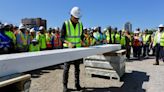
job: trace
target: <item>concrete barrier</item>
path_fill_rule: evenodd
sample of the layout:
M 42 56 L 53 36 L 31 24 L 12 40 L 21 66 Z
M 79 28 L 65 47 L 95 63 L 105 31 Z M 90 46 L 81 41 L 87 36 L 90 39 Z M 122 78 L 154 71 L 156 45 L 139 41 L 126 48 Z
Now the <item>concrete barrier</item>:
M 115 51 L 107 53 L 101 54 L 90 56 L 84 59 L 84 63 L 86 72 L 88 74 L 92 74 L 104 76 L 107 76 L 111 78 L 117 78 L 119 81 L 121 76 L 122 77 L 125 72 L 125 63 L 126 59 L 125 55 L 126 51 L 124 50 L 118 50 L 116 51 Z

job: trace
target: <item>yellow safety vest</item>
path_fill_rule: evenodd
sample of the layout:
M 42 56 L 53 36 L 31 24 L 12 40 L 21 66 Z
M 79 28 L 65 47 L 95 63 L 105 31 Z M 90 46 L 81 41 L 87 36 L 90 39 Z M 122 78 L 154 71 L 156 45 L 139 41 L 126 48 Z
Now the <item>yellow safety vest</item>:
M 82 23 L 80 21 L 77 23 L 75 29 L 71 21 L 70 19 L 69 21 L 65 21 L 66 29 L 66 35 L 65 40 L 72 43 L 73 45 L 77 47 L 81 47 L 81 41 L 82 29 L 83 31 L 82 27 Z M 64 43 L 63 45 L 64 47 L 68 47 L 68 44 Z
M 164 32 L 162 32 L 161 35 L 160 42 L 160 46 L 164 46 Z M 154 41 L 154 47 L 157 43 L 158 35 L 159 32 L 155 34 Z
M 147 41 L 149 44 L 149 39 L 150 35 L 143 35 L 142 38 L 143 38 L 143 42 L 145 45 Z

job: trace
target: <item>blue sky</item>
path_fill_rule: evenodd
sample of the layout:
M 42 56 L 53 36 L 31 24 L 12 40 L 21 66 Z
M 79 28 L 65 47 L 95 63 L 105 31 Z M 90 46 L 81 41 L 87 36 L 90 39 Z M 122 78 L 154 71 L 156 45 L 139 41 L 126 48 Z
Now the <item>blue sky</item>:
M 82 14 L 83 15 L 81 19 L 85 27 L 90 27 L 97 26 L 99 25 L 103 27 L 107 27 L 109 25 L 122 29 L 125 22 L 130 21 L 133 25 L 133 29 L 139 27 L 143 29 L 148 28 L 154 28 L 158 26 L 159 24 L 164 23 L 164 7 L 163 9 L 164 4 L 164 0 L 1 0 L 0 7 L 0 21 L 13 23 L 17 25 L 19 25 L 21 19 L 26 17 L 31 18 L 40 17 L 48 20 L 48 27 L 53 27 L 57 26 L 61 27 L 64 21 L 70 18 L 69 12 L 73 6 L 78 6 L 81 8 Z

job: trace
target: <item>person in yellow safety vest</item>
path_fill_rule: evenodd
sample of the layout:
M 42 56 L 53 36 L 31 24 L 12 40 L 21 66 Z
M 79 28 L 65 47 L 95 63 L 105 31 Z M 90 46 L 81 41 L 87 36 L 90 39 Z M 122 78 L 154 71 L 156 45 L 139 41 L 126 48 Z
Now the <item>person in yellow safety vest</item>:
M 112 36 L 112 43 L 114 44 L 118 43 L 116 44 L 120 43 L 120 37 L 118 33 L 117 32 L 117 28 L 115 28 L 113 32 L 114 32 Z
M 143 42 L 143 57 L 148 56 L 149 52 L 149 47 L 151 40 L 151 38 L 149 34 L 148 33 L 148 29 L 146 29 L 142 36 Z
M 17 52 L 24 52 L 28 51 L 28 46 L 27 42 L 28 34 L 27 36 L 26 31 L 27 31 L 24 25 L 22 24 L 20 24 L 19 28 L 20 29 L 15 32 L 16 38 L 16 48 Z
M 108 27 L 106 33 L 106 40 L 108 44 L 112 44 L 113 42 L 112 43 L 112 38 L 114 34 L 112 34 L 112 28 L 110 27 Z
M 10 29 L 10 24 L 6 23 L 4 25 L 4 30 L 5 30 L 4 34 L 9 37 L 12 41 L 11 48 L 12 51 L 11 52 L 15 51 L 12 49 L 15 49 L 16 39 L 15 35 Z
M 87 28 L 84 28 L 84 40 L 86 47 L 89 47 L 90 43 L 90 39 L 89 41 L 90 38 Z
M 100 44 L 101 39 L 100 38 L 99 27 L 94 27 L 94 30 L 93 35 L 96 40 L 96 45 L 100 45 L 101 43 Z
M 48 50 L 52 49 L 52 32 L 51 34 L 52 30 L 53 29 L 49 29 L 47 33 L 46 34 L 46 43 L 47 49 L 50 49 Z
M 33 27 L 30 31 L 30 41 L 29 52 L 31 52 L 40 51 L 40 47 L 38 41 L 36 39 L 36 33 Z
M 62 37 L 62 40 L 64 44 L 63 44 L 65 48 L 79 48 L 86 45 L 84 43 L 83 41 L 84 37 L 83 26 L 81 21 L 79 20 L 81 16 L 80 8 L 78 7 L 73 7 L 70 13 L 71 15 L 71 16 L 70 20 L 64 22 L 61 33 Z M 75 65 L 75 86 L 78 91 L 82 90 L 81 89 L 80 82 L 80 75 L 79 77 L 80 71 L 79 69 L 80 65 L 80 61 L 83 61 L 83 59 L 79 59 L 81 60 L 77 60 L 72 63 Z M 63 89 L 64 87 L 63 91 L 65 92 L 68 92 L 67 85 L 68 81 L 68 77 L 70 65 L 70 62 L 66 62 L 68 63 L 64 63 L 63 83 Z
M 41 52 L 43 50 L 46 50 L 47 46 L 46 48 L 46 39 L 45 30 L 43 26 L 42 25 L 39 29 L 39 31 L 36 36 L 36 39 L 39 43 Z
M 153 45 L 154 47 L 155 45 L 156 51 L 156 63 L 153 64 L 155 65 L 159 65 L 159 59 L 162 58 L 164 62 L 164 25 L 162 24 L 160 24 L 158 28 L 159 28 L 157 32 L 155 34 Z
M 93 36 L 93 32 L 90 32 L 89 45 L 89 46 L 93 46 L 96 45 L 96 40 Z

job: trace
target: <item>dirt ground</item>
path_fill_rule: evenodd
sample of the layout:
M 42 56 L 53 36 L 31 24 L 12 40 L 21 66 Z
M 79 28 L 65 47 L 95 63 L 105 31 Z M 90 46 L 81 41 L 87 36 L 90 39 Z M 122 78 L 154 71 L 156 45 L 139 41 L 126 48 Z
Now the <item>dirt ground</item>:
M 159 66 L 154 66 L 153 64 L 155 60 L 152 56 L 150 59 L 145 59 L 141 61 L 133 60 L 129 61 L 131 62 L 126 62 L 126 72 L 124 76 L 121 81 L 116 80 L 114 79 L 110 79 L 106 77 L 94 76 L 93 77 L 89 76 L 86 74 L 85 73 L 84 65 L 82 64 L 81 63 L 80 70 L 81 70 L 80 77 L 80 83 L 83 88 L 80 92 L 164 92 L 164 79 L 163 81 L 164 73 L 164 65 L 163 61 Z M 30 72 L 32 75 L 32 82 L 30 92 L 62 92 L 63 90 L 62 84 L 63 74 L 63 69 L 59 66 L 53 66 L 51 67 L 50 67 L 34 71 Z M 69 76 L 69 82 L 68 86 L 71 91 L 72 92 L 79 92 L 77 91 L 75 90 L 74 83 L 74 68 L 75 67 L 71 66 Z

